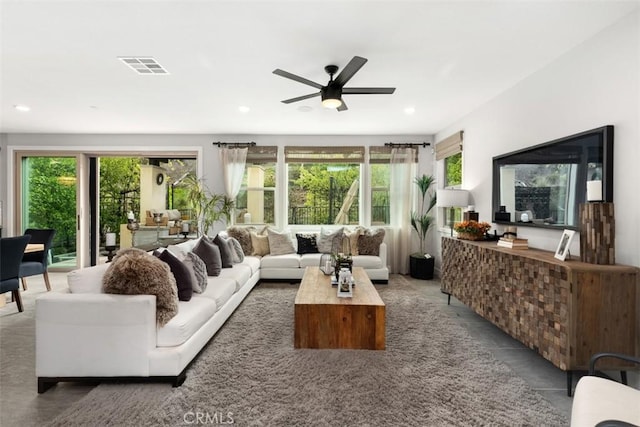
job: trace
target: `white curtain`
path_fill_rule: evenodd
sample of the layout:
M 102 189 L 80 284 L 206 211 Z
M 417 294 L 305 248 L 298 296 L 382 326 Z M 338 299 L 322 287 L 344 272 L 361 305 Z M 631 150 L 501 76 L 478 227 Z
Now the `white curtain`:
M 409 257 L 411 250 L 412 231 L 410 217 L 414 202 L 415 187 L 414 180 L 416 173 L 416 164 L 414 160 L 416 156 L 415 148 L 393 148 L 391 152 L 390 179 L 390 219 L 393 237 L 391 247 L 389 251 L 389 259 L 391 272 L 403 274 L 409 274 Z
M 228 197 L 234 201 L 240 190 L 245 170 L 248 148 L 229 148 L 225 147 L 221 149 L 221 155 L 225 190 Z M 235 215 L 232 215 L 232 222 L 235 222 Z

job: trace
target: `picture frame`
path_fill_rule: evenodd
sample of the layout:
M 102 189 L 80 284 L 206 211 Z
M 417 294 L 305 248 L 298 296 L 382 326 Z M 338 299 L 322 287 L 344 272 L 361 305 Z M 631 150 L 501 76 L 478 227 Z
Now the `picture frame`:
M 555 253 L 554 257 L 559 260 L 564 261 L 566 257 L 569 252 L 569 248 L 572 240 L 575 234 L 575 230 L 569 230 L 565 229 L 562 234 L 561 238 Z

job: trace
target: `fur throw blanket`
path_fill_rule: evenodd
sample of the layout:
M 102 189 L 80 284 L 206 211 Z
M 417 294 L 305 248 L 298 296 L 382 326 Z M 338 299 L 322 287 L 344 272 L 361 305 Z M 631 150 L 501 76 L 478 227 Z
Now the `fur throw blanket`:
M 178 299 L 175 279 L 168 265 L 164 262 L 140 249 L 128 248 L 118 252 L 104 274 L 102 284 L 104 293 L 132 295 L 143 294 L 156 296 L 156 318 L 159 326 L 163 326 L 178 313 Z

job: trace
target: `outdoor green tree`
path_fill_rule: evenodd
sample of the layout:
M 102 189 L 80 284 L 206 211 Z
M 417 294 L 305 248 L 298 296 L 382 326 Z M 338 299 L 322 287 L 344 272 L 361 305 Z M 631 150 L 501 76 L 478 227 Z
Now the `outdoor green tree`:
M 27 206 L 29 206 L 25 228 L 50 228 L 55 229 L 56 233 L 52 247 L 53 254 L 76 252 L 76 163 L 75 158 L 53 157 L 30 157 L 27 161 L 25 169 L 27 175 L 26 188 Z

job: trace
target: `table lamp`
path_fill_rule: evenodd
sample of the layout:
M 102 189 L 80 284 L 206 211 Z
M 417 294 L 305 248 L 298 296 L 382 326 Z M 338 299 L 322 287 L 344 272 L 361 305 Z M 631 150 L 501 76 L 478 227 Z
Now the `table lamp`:
M 468 206 L 469 202 L 469 196 L 470 194 L 468 190 L 456 189 L 439 189 L 436 194 L 437 200 L 436 207 L 442 207 L 449 208 L 449 219 L 448 223 L 451 230 L 451 236 L 453 236 L 453 230 L 454 208 Z

